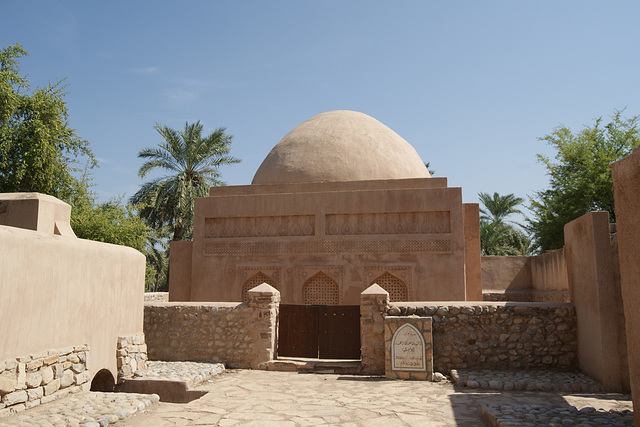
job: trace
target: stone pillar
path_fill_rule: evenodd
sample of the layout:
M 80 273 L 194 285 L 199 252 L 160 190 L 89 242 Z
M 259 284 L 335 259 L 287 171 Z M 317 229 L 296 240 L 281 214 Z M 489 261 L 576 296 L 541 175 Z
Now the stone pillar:
M 254 350 L 254 357 L 250 364 L 252 369 L 266 369 L 266 363 L 272 361 L 276 355 L 277 341 L 278 316 L 280 301 L 280 292 L 276 289 L 266 283 L 260 285 L 248 291 L 248 306 L 253 312 L 252 320 L 249 325 L 250 332 Z
M 361 365 L 363 374 L 384 374 L 385 370 L 385 350 L 384 327 L 384 317 L 389 305 L 389 293 L 378 285 L 374 283 L 361 293 L 360 311 L 361 335 Z
M 464 250 L 465 262 L 465 301 L 483 301 L 482 286 L 482 277 L 481 254 L 479 217 L 479 204 L 475 203 L 463 204 L 464 232 L 464 236 L 465 246 Z
M 575 308 L 577 320 L 579 365 L 581 370 L 601 382 L 606 391 L 617 392 L 628 392 L 629 384 L 626 359 L 627 355 L 624 320 L 620 308 L 622 304 L 619 281 L 616 281 L 609 228 L 609 213 L 601 211 L 589 213 L 565 225 L 564 229 L 565 243 L 565 254 L 570 292 Z
M 638 260 L 640 249 L 640 148 L 636 148 L 631 155 L 616 162 L 611 165 L 613 177 L 615 209 L 621 280 L 621 289 L 626 325 L 629 372 L 631 381 L 635 425 L 640 425 L 640 334 L 636 331 L 640 331 L 640 264 Z

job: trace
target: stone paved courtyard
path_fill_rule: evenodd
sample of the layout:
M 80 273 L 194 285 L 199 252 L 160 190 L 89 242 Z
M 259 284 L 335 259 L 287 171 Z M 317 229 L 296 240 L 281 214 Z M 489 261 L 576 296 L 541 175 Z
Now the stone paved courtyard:
M 144 413 L 135 415 L 117 423 L 118 426 L 184 426 L 188 425 L 211 426 L 241 425 L 246 426 L 302 426 L 325 425 L 363 426 L 486 426 L 481 414 L 483 405 L 537 405 L 557 407 L 591 407 L 607 409 L 629 410 L 633 406 L 629 396 L 614 394 L 574 394 L 554 392 L 502 391 L 457 389 L 450 383 L 393 381 L 375 377 L 327 374 L 300 374 L 293 372 L 230 370 L 198 388 L 209 390 L 208 394 L 187 404 L 160 403 L 152 406 Z

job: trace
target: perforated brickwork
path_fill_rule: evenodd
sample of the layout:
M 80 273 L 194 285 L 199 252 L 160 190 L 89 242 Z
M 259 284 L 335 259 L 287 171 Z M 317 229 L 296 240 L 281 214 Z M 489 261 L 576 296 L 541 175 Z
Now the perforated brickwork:
M 320 271 L 304 283 L 303 290 L 303 303 L 309 305 L 339 305 L 339 285 L 331 278 Z
M 394 276 L 388 272 L 386 272 L 380 276 L 373 281 L 370 285 L 376 283 L 389 293 L 389 297 L 390 301 L 394 302 L 401 301 L 408 301 L 408 290 L 406 284 L 401 280 Z
M 248 302 L 248 291 L 255 287 L 260 285 L 266 283 L 275 288 L 278 289 L 278 287 L 274 281 L 269 277 L 261 272 L 259 272 L 253 276 L 244 283 L 242 290 L 242 302 Z

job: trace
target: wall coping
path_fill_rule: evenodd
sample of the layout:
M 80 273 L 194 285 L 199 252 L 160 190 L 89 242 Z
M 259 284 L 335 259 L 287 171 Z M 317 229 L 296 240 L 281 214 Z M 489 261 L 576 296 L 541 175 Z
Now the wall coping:
M 411 307 L 438 306 L 453 306 L 458 307 L 481 306 L 508 307 L 512 306 L 517 307 L 573 307 L 573 303 L 549 302 L 523 302 L 501 301 L 492 302 L 492 301 L 428 301 L 418 302 L 414 301 L 408 302 L 398 301 L 400 302 L 390 301 L 389 304 L 398 306 Z
M 237 302 L 185 302 L 176 301 L 172 302 L 144 302 L 144 306 L 165 307 L 169 308 L 176 307 L 184 306 L 193 307 L 229 307 L 233 308 L 241 306 L 247 306 L 247 303 Z

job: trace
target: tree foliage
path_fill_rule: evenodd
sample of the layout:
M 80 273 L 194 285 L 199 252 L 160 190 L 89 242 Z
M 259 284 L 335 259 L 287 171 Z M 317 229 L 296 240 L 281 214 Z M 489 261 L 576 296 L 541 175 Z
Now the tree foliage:
M 525 231 L 521 229 L 519 225 L 507 220 L 512 214 L 523 214 L 519 207 L 525 200 L 512 194 L 502 196 L 497 193 L 490 195 L 487 193 L 479 193 L 480 205 L 480 229 L 481 251 L 482 255 L 528 255 L 531 251 L 530 239 Z
M 533 216 L 529 221 L 529 228 L 534 236 L 535 244 L 542 250 L 561 248 L 564 244 L 563 225 L 593 210 L 604 210 L 610 213 L 612 221 L 616 221 L 613 196 L 613 186 L 609 164 L 630 154 L 634 148 L 640 145 L 640 135 L 638 127 L 639 115 L 628 118 L 622 117 L 623 110 L 616 110 L 607 124 L 603 124 L 602 117 L 596 119 L 593 125 L 588 126 L 576 133 L 563 126 L 557 128 L 550 134 L 540 138 L 556 150 L 555 161 L 546 156 L 538 154 L 539 161 L 545 165 L 550 181 L 548 189 L 537 192 L 531 200 L 531 209 Z
M 150 230 L 131 205 L 124 205 L 120 199 L 114 199 L 104 203 L 95 204 L 90 197 L 77 199 L 73 207 L 71 219 L 71 225 L 76 235 L 80 238 L 114 244 L 128 246 L 140 251 L 144 252 L 149 236 Z
M 28 54 L 19 44 L 0 49 L 0 192 L 37 192 L 52 195 L 72 205 L 71 225 L 77 237 L 98 241 L 129 246 L 139 250 L 144 248 L 149 230 L 131 206 L 124 206 L 120 199 L 98 204 L 89 190 L 86 168 L 98 166 L 88 142 L 80 138 L 68 124 L 69 117 L 64 99 L 65 87 L 60 81 L 30 92 L 29 80 L 19 74 L 18 59 Z M 84 174 L 80 174 L 76 167 L 79 157 L 86 163 Z
M 161 292 L 168 291 L 169 267 L 169 240 L 167 236 L 169 233 L 165 228 L 154 231 L 148 240 L 144 251 L 147 259 L 146 269 L 145 290 L 148 292 Z
M 518 207 L 524 202 L 524 198 L 517 197 L 513 194 L 502 196 L 495 192 L 492 196 L 487 193 L 480 192 L 479 197 L 481 206 L 480 211 L 480 218 L 492 222 L 501 223 L 509 216 L 513 214 L 518 214 L 522 215 L 522 211 Z
M 65 87 L 60 80 L 43 88 L 37 88 L 31 93 L 28 79 L 19 74 L 18 59 L 28 54 L 19 44 L 0 49 L 0 192 L 39 192 L 51 195 L 67 201 L 78 191 L 81 184 L 73 175 L 74 169 L 73 163 L 78 156 L 84 157 L 90 166 L 95 165 L 95 159 L 87 142 L 76 135 L 75 130 L 68 126 L 68 114 L 65 101 Z
M 147 159 L 139 171 L 139 176 L 144 179 L 152 170 L 164 169 L 169 174 L 144 183 L 138 192 L 131 197 L 131 203 L 142 206 L 140 214 L 151 227 L 158 228 L 168 224 L 173 230 L 172 240 L 185 240 L 191 238 L 193 227 L 193 205 L 196 197 L 206 197 L 211 186 L 223 185 L 218 170 L 221 165 L 241 162 L 229 155 L 233 136 L 225 134 L 225 128 L 219 128 L 207 136 L 202 135 L 203 126 L 199 121 L 193 124 L 186 123 L 183 131 L 176 131 L 165 126 L 156 125 L 155 128 L 164 141 L 153 148 L 145 148 L 139 152 L 138 157 Z

